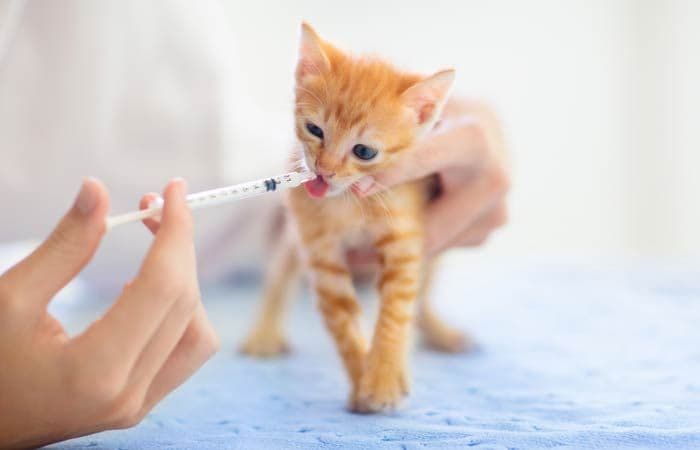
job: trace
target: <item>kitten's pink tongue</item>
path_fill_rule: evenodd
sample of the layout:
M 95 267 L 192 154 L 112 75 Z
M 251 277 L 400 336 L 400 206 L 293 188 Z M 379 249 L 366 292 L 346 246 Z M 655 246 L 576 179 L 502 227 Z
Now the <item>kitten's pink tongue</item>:
M 307 191 L 312 197 L 317 198 L 321 198 L 325 195 L 328 190 L 329 186 L 327 182 L 321 177 L 317 176 L 315 179 L 305 182 L 304 185 Z

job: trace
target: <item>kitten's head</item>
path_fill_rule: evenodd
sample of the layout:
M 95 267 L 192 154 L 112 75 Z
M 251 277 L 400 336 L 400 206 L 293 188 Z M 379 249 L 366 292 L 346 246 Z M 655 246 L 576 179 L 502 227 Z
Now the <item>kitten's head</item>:
M 309 25 L 304 23 L 302 27 L 299 59 L 296 71 L 296 133 L 303 146 L 305 164 L 319 176 L 306 184 L 308 192 L 316 198 L 341 193 L 365 176 L 385 169 L 402 157 L 425 132 L 431 129 L 440 114 L 454 80 L 454 70 L 443 70 L 427 78 L 402 72 L 381 60 L 347 55 L 321 39 Z

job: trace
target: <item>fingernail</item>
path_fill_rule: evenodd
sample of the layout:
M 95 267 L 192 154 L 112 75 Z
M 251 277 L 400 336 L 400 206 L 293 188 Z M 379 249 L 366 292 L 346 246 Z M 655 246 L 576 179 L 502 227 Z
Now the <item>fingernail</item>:
M 82 215 L 87 216 L 93 211 L 97 205 L 98 197 L 96 190 L 90 186 L 93 179 L 91 178 L 86 178 L 83 182 L 81 189 L 75 201 L 74 206 Z
M 176 177 L 172 179 L 171 179 L 170 183 L 173 185 L 179 185 L 179 186 L 186 194 L 187 189 L 187 185 L 185 179 L 181 177 Z
M 164 201 L 162 197 L 158 196 L 153 199 L 148 203 L 147 208 L 154 208 L 163 207 L 164 203 Z
M 367 197 L 371 196 L 375 194 L 379 191 L 379 188 L 375 186 L 372 187 L 366 191 L 361 194 L 363 197 Z
M 367 196 L 370 191 L 372 190 L 375 185 L 374 179 L 370 175 L 362 178 L 356 182 L 357 189 L 362 196 Z

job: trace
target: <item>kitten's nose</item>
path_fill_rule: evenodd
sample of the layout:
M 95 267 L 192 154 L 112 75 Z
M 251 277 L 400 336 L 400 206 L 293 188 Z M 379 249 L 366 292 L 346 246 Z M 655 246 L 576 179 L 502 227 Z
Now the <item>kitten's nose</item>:
M 320 164 L 318 160 L 317 160 L 315 164 L 315 172 L 322 177 L 328 179 L 334 177 L 336 173 L 326 169 Z

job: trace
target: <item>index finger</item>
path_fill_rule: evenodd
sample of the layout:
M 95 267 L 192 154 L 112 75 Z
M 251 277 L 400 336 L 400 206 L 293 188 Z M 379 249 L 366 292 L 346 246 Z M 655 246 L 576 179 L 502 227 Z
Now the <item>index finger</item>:
M 145 194 L 140 201 L 139 205 L 139 209 L 142 210 L 149 208 L 154 204 L 158 203 L 162 203 L 162 200 L 158 194 L 150 192 L 152 193 Z M 160 226 L 160 217 L 149 217 L 142 220 L 143 224 L 148 228 L 151 233 L 156 234 Z
M 108 365 L 114 365 L 113 351 L 104 351 L 105 347 L 111 350 L 116 348 L 121 356 L 120 361 L 127 372 L 121 375 L 126 376 L 141 352 L 158 328 L 176 300 L 186 293 L 192 286 L 196 287 L 196 265 L 192 235 L 191 214 L 185 200 L 185 186 L 183 181 L 177 180 L 170 183 L 164 193 L 164 206 L 161 226 L 137 276 L 124 290 L 116 302 L 101 319 L 88 328 L 79 338 L 83 344 L 96 347 Z

